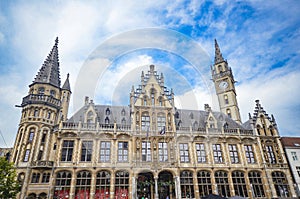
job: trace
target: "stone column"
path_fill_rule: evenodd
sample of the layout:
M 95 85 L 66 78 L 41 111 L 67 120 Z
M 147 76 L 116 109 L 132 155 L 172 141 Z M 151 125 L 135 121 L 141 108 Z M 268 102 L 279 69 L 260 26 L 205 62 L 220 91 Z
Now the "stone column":
M 111 173 L 111 179 L 110 183 L 111 181 L 110 190 L 110 198 L 113 199 L 115 196 L 115 173 L 114 169 Z
M 95 191 L 96 179 L 96 174 L 94 169 L 91 173 L 91 180 L 90 195 L 90 199 L 94 199 L 95 195 Z
M 136 182 L 136 178 L 134 175 L 132 178 L 132 184 L 131 182 L 132 186 L 132 198 L 134 198 L 132 199 L 137 198 L 137 192 L 136 188 L 137 186 Z
M 181 199 L 181 194 L 180 181 L 180 177 L 178 176 L 176 176 L 174 177 L 175 181 L 175 187 L 176 199 Z
M 71 184 L 70 191 L 70 199 L 74 199 L 75 197 L 76 182 L 76 168 L 74 168 L 72 174 Z
M 158 197 L 158 177 L 154 177 L 155 183 L 155 199 L 158 199 L 159 195 Z
M 199 194 L 199 190 L 197 176 L 197 171 L 195 168 L 195 171 L 193 175 L 193 180 L 195 194 L 194 192 L 195 195 L 195 198 L 200 198 Z

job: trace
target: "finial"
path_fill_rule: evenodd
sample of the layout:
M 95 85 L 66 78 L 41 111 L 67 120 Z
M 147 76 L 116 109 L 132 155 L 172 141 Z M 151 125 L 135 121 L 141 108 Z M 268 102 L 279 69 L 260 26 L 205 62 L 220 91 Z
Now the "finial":
M 56 47 L 58 44 L 58 40 L 59 42 L 58 37 L 56 37 L 55 42 Z

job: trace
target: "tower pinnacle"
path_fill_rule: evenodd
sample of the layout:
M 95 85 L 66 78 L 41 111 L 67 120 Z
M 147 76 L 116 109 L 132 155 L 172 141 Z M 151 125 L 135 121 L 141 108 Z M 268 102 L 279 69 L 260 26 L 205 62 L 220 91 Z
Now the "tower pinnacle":
M 222 54 L 221 52 L 218 44 L 216 38 L 215 40 L 215 64 L 219 63 L 224 61 L 224 57 L 223 59 Z
M 54 46 L 53 47 L 43 64 L 33 82 L 33 84 L 36 83 L 48 83 L 54 86 L 59 87 L 60 87 L 60 80 L 59 67 L 58 48 L 58 37 L 56 37 Z

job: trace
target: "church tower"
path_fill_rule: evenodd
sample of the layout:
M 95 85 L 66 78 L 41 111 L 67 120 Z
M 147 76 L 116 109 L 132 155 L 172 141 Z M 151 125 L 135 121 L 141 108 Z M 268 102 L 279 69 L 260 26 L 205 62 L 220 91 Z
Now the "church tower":
M 215 57 L 214 64 L 212 67 L 212 78 L 215 85 L 216 93 L 217 94 L 220 108 L 220 111 L 227 115 L 237 122 L 241 124 L 241 119 L 238 105 L 236 95 L 235 82 L 231 68 L 229 67 L 227 62 L 223 57 L 221 53 L 220 49 L 216 40 L 215 41 Z
M 17 134 L 11 161 L 13 162 L 17 168 L 18 177 L 23 183 L 21 194 L 20 198 L 23 198 L 22 193 L 24 193 L 27 188 L 29 181 L 35 181 L 28 176 L 39 176 L 35 179 L 42 179 L 47 181 L 51 172 L 56 151 L 56 135 L 54 132 L 55 127 L 62 121 L 66 121 L 68 110 L 70 97 L 71 93 L 69 81 L 69 74 L 62 88 L 61 86 L 58 52 L 58 38 L 56 38 L 55 43 L 53 47 L 36 76 L 33 82 L 29 86 L 29 90 L 28 95 L 24 97 L 20 106 L 17 107 L 22 108 L 22 113 Z

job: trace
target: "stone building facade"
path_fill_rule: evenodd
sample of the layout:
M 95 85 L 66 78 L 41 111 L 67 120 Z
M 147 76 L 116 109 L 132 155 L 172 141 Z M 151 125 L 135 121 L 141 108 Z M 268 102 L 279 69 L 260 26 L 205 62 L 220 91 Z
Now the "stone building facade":
M 19 198 L 29 198 L 116 199 L 139 198 L 164 199 L 199 198 L 211 194 L 218 194 L 226 197 L 237 196 L 249 198 L 290 198 L 296 196 L 287 161 L 281 144 L 276 122 L 273 116 L 269 116 L 257 100 L 255 104 L 254 113 L 249 115 L 249 120 L 242 123 L 237 102 L 234 76 L 227 62 L 223 57 L 215 40 L 215 60 L 211 70 L 221 111 L 213 111 L 207 103 L 202 110 L 193 110 L 177 109 L 174 104 L 174 91 L 165 87 L 163 74 L 157 72 L 154 65 L 149 65 L 149 71 L 142 72 L 139 86 L 133 87 L 129 93 L 130 102 L 129 106 L 120 106 L 98 105 L 87 97 L 83 107 L 67 120 L 68 108 L 71 95 L 69 75 L 61 88 L 60 82 L 58 52 L 58 39 L 53 47 L 29 89 L 28 95 L 24 97 L 21 104 L 22 114 L 11 159 L 15 164 L 22 187 Z

